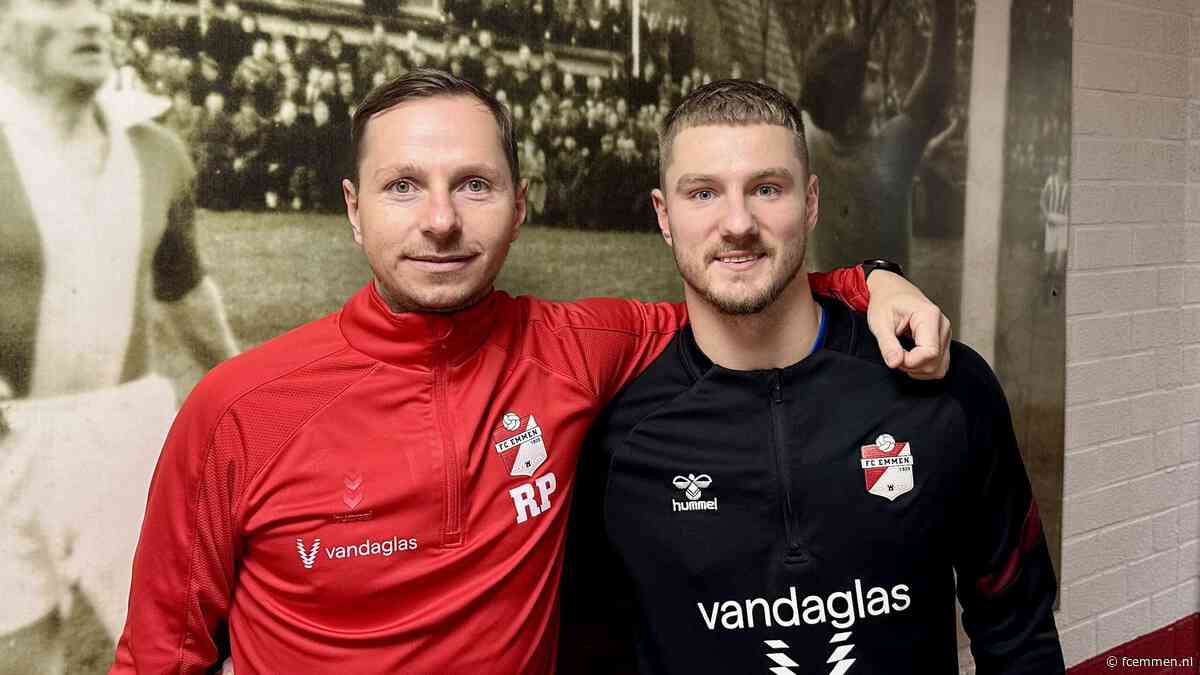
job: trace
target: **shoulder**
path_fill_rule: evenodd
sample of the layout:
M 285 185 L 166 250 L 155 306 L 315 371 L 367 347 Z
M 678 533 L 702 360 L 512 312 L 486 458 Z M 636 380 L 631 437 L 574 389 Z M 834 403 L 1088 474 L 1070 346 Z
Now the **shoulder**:
M 871 332 L 864 315 L 854 312 L 834 301 L 819 298 L 827 317 L 826 348 L 838 352 L 858 363 L 870 366 L 877 376 L 894 382 L 897 393 L 925 396 L 940 396 L 957 401 L 968 415 L 994 412 L 997 405 L 1007 405 L 998 379 L 984 358 L 966 344 L 956 341 L 950 343 L 950 367 L 945 377 L 939 380 L 917 380 L 888 368 L 882 359 L 877 341 Z M 843 357 L 838 362 L 844 368 L 848 361 Z M 911 346 L 911 341 L 901 339 L 905 347 Z
M 213 427 L 223 418 L 251 407 L 272 416 L 282 416 L 291 407 L 305 407 L 315 399 L 327 399 L 342 387 L 341 383 L 365 374 L 377 363 L 348 347 L 337 325 L 337 314 L 335 313 L 294 329 L 219 364 L 202 379 L 188 398 L 185 407 L 203 425 Z
M 147 166 L 150 174 L 148 178 L 154 179 L 159 171 L 167 171 L 171 182 L 183 189 L 190 189 L 190 182 L 193 169 L 189 151 L 184 141 L 173 131 L 153 121 L 147 121 L 131 126 L 128 133 L 132 143 Z
M 950 347 L 950 367 L 944 380 L 944 386 L 948 393 L 960 399 L 969 410 L 1000 404 L 1007 405 L 1002 387 L 997 376 L 985 359 L 969 346 L 957 341 L 952 341 Z
M 927 132 L 927 125 L 920 124 L 913 116 L 906 112 L 900 112 L 885 122 L 880 129 L 877 138 L 882 142 L 888 144 L 913 142 Z
M 150 121 L 145 121 L 130 127 L 129 133 L 135 144 L 151 152 L 160 153 L 165 156 L 180 160 L 185 160 L 189 157 L 187 148 L 184 142 L 175 132 L 156 122 Z
M 960 342 L 952 341 L 950 345 L 950 368 L 942 380 L 915 380 L 902 375 L 897 375 L 903 391 L 921 397 L 935 397 L 957 410 L 964 418 L 970 427 L 982 432 L 1010 417 L 1007 400 L 999 380 L 984 358 L 970 347 Z
M 649 364 L 686 321 L 684 306 L 667 303 L 645 303 L 632 300 L 603 298 L 566 302 L 553 302 L 525 296 L 511 298 L 501 292 L 502 303 L 497 308 L 497 329 L 492 331 L 490 345 L 504 350 L 517 362 L 531 361 L 574 381 L 591 395 L 607 401 L 617 389 Z
M 670 405 L 696 385 L 701 375 L 689 370 L 682 353 L 689 328 L 677 333 L 646 369 L 621 390 L 608 405 L 596 423 L 597 433 L 621 439 L 646 418 Z
M 639 337 L 654 333 L 675 333 L 686 321 L 686 310 L 683 305 L 663 302 L 652 303 L 620 298 L 592 298 L 566 302 L 558 302 L 543 300 L 529 296 L 520 296 L 513 301 L 523 309 L 529 323 L 541 325 L 553 331 L 611 333 Z
M 817 295 L 816 298 L 823 311 L 823 344 L 825 350 L 839 353 L 862 362 L 877 365 L 886 369 L 877 341 L 871 332 L 865 315 L 854 311 L 837 300 L 827 296 Z

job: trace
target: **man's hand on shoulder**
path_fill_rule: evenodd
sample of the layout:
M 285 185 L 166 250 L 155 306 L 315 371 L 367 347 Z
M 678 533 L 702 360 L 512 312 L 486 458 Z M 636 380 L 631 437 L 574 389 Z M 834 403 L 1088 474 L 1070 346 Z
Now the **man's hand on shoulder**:
M 888 367 L 898 369 L 915 379 L 939 379 L 945 376 L 949 366 L 951 329 L 950 322 L 937 305 L 931 301 L 914 285 L 899 275 L 878 268 L 872 272 L 867 281 L 870 292 L 870 301 L 867 314 L 870 329 L 878 341 L 881 353 Z M 915 344 L 911 350 L 905 350 L 897 338 L 909 333 Z

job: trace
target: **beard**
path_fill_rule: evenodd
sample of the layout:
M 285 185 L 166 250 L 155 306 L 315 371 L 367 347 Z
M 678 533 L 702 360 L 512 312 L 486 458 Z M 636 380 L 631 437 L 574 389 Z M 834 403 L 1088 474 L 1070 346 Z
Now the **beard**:
M 798 244 L 787 247 L 781 253 L 764 245 L 758 238 L 731 246 L 725 244 L 715 251 L 685 259 L 677 249 L 673 249 L 678 269 L 685 283 L 721 313 L 730 316 L 745 316 L 757 314 L 767 309 L 778 299 L 803 269 L 806 255 L 806 237 L 802 236 Z M 764 262 L 773 263 L 766 283 L 755 289 L 742 282 L 723 284 L 721 288 L 709 282 L 706 273 L 708 267 L 716 257 L 726 250 L 744 250 L 767 254 Z

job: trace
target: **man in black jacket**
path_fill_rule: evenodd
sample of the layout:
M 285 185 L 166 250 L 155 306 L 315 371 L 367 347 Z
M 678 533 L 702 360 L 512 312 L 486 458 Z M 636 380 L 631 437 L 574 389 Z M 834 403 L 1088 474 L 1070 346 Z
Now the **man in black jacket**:
M 956 343 L 946 379 L 922 383 L 892 374 L 885 365 L 862 317 L 812 295 L 803 271 L 806 242 L 818 220 L 819 179 L 808 170 L 802 118 L 785 96 L 767 86 L 727 79 L 694 90 L 662 123 L 660 189 L 652 192 L 660 228 L 683 277 L 691 327 L 681 331 L 654 364 L 618 396 L 596 426 L 592 457 L 607 468 L 607 480 L 581 479 L 577 514 L 603 503 L 604 526 L 617 557 L 607 571 L 631 578 L 638 669 L 643 673 L 828 673 L 836 675 L 956 673 L 955 593 L 964 608 L 963 621 L 980 674 L 1059 674 L 1065 670 L 1052 611 L 1057 586 L 1003 392 L 983 358 Z M 564 620 L 600 619 L 620 587 L 586 575 L 586 558 L 565 567 L 594 591 L 564 590 Z

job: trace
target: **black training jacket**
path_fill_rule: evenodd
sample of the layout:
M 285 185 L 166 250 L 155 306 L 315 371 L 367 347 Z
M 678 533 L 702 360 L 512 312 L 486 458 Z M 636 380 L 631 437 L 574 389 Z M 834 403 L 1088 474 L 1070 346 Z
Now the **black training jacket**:
M 577 494 L 563 593 L 564 638 L 559 672 L 605 672 L 604 661 L 620 650 L 623 621 L 635 625 L 637 670 L 644 674 L 756 673 L 841 675 L 958 673 L 954 593 L 964 606 L 963 620 L 980 675 L 995 673 L 1061 674 L 1065 668 L 1053 617 L 1055 577 L 1002 390 L 985 360 L 964 345 L 953 343 L 950 372 L 941 382 L 916 382 L 885 367 L 863 317 L 822 299 L 824 317 L 817 349 L 801 362 L 780 370 L 734 371 L 713 365 L 698 348 L 690 328 L 680 332 L 663 354 L 616 398 L 595 426 Z M 608 546 L 598 537 L 601 509 Z

